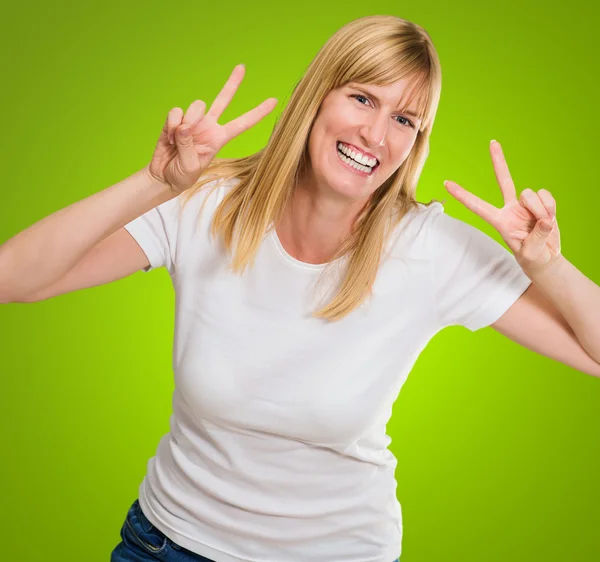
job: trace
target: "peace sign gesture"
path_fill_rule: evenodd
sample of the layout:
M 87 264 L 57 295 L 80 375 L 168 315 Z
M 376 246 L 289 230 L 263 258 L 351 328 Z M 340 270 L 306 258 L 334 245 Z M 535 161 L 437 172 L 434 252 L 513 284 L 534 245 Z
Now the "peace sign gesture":
M 197 100 L 191 103 L 185 115 L 181 108 L 175 107 L 169 113 L 158 141 L 148 170 L 154 178 L 169 186 L 174 193 L 178 194 L 192 187 L 222 147 L 232 139 L 256 124 L 272 111 L 278 100 L 270 97 L 254 108 L 224 125 L 218 123 L 219 118 L 231 101 L 245 74 L 245 65 L 237 65 L 207 113 L 205 101 Z
M 484 201 L 452 181 L 443 182 L 449 193 L 468 208 L 490 224 L 498 231 L 515 256 L 521 267 L 528 275 L 544 270 L 560 257 L 560 234 L 556 219 L 556 203 L 549 191 L 542 189 L 537 192 L 530 189 L 523 190 L 518 200 L 516 190 L 500 145 L 496 140 L 490 143 L 490 151 L 497 181 L 504 199 L 504 206 L 500 209 Z

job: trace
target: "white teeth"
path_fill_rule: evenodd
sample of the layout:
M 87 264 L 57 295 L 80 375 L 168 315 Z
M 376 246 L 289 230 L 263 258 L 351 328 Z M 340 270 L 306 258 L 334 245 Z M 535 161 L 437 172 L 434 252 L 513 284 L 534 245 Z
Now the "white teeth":
M 348 157 L 344 155 L 339 151 L 337 151 L 339 157 L 342 161 L 351 166 L 357 170 L 361 171 L 368 174 L 372 172 L 372 168 L 367 166 L 362 165 Z
M 370 158 L 355 151 L 346 146 L 342 143 L 338 142 L 337 146 L 339 150 L 354 160 L 362 164 L 367 166 L 372 167 L 377 163 L 377 159 L 373 158 Z

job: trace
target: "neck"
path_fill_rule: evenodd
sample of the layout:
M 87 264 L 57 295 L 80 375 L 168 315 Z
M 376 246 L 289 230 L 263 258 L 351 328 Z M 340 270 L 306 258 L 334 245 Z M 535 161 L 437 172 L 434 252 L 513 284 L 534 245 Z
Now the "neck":
M 290 204 L 283 212 L 281 217 L 276 226 L 276 231 L 279 239 L 286 252 L 300 261 L 313 264 L 322 264 L 330 261 L 338 248 L 351 234 L 354 221 L 365 205 L 365 201 L 348 200 L 333 192 L 325 193 L 319 193 L 313 188 L 306 184 L 298 183 L 293 193 Z

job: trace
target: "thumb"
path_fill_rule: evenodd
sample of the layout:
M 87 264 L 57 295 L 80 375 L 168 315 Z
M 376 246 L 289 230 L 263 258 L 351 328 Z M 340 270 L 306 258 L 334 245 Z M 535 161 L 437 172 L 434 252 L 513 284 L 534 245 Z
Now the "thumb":
M 539 230 L 539 236 L 545 238 L 552 232 L 554 225 L 554 220 L 547 218 L 545 219 L 540 219 L 536 224 L 535 230 Z
M 542 251 L 554 227 L 554 222 L 547 218 L 538 220 L 534 228 L 525 240 L 523 244 L 530 251 Z
M 181 162 L 185 171 L 195 171 L 199 166 L 199 160 L 193 140 L 193 136 L 191 132 L 191 125 L 180 125 L 176 130 L 175 139 Z

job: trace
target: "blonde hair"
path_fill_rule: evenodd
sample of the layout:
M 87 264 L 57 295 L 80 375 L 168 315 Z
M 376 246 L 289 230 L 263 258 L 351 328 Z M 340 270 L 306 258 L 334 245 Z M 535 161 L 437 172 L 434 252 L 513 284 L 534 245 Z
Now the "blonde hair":
M 417 182 L 428 154 L 429 140 L 441 92 L 441 71 L 438 57 L 428 33 L 420 26 L 394 16 L 383 15 L 364 17 L 350 22 L 337 31 L 320 50 L 293 91 L 289 102 L 280 115 L 266 146 L 254 154 L 241 158 L 213 160 L 199 181 L 183 194 L 184 203 L 210 181 L 213 189 L 225 181 L 236 178 L 240 181 L 226 195 L 214 213 L 211 229 L 212 237 L 222 236 L 226 248 L 231 254 L 235 239 L 235 249 L 229 269 L 241 275 L 248 265 L 252 266 L 264 236 L 272 229 L 291 200 L 292 194 L 300 173 L 307 162 L 307 150 L 309 134 L 323 99 L 332 90 L 352 82 L 385 86 L 408 77 L 406 108 L 415 98 L 421 122 L 414 145 L 405 161 L 373 194 L 355 221 L 351 235 L 340 246 L 330 262 L 347 255 L 347 268 L 338 293 L 331 302 L 312 315 L 333 321 L 340 319 L 360 305 L 371 293 L 386 242 L 393 229 L 410 210 L 419 206 L 415 198 Z

